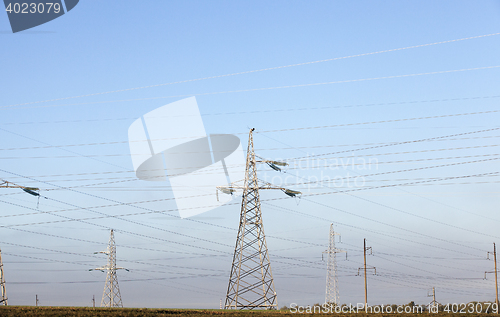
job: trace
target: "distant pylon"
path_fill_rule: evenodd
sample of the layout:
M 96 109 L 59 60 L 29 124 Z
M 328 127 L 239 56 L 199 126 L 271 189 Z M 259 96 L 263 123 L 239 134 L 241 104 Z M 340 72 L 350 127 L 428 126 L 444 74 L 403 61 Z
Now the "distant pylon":
M 3 265 L 1 254 L 1 249 L 0 252 L 0 286 L 1 296 L 0 305 L 4 305 L 7 306 L 8 304 L 6 292 L 5 280 L 4 276 Z
M 335 243 L 335 236 L 340 234 L 334 232 L 333 224 L 330 225 L 329 242 L 329 248 L 323 252 L 327 254 L 327 267 L 326 286 L 325 303 L 339 305 L 339 293 L 338 284 L 337 265 L 336 254 L 340 252 L 347 252 L 336 248 Z
M 110 238 L 108 246 L 106 251 L 95 252 L 95 254 L 99 253 L 108 254 L 108 264 L 102 267 L 96 268 L 93 270 L 107 271 L 106 281 L 101 302 L 101 307 L 123 307 L 122 301 L 120 293 L 116 271 L 119 269 L 124 269 L 124 268 L 116 266 L 116 249 L 113 229 L 111 229 Z
M 433 299 L 429 305 L 429 307 L 433 307 L 434 309 L 434 307 L 439 305 L 439 304 L 436 300 L 435 291 L 435 287 L 433 287 L 432 290 L 432 294 L 427 294 L 428 297 L 432 297 Z
M 256 163 L 266 163 L 276 171 L 282 170 L 277 166 L 285 166 L 287 163 L 267 160 L 256 160 L 252 133 L 255 129 L 251 129 L 249 135 L 244 186 L 233 185 L 216 187 L 220 192 L 231 194 L 238 189 L 243 190 L 239 227 L 224 308 L 229 309 L 253 309 L 257 308 L 270 309 L 277 309 L 278 305 L 264 231 L 259 193 L 259 189 L 278 189 L 292 197 L 300 195 L 300 192 L 274 186 L 258 180 Z

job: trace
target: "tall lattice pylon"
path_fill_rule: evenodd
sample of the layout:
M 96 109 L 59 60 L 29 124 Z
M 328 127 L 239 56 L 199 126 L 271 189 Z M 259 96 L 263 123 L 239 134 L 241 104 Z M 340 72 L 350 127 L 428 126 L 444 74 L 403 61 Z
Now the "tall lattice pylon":
M 3 268 L 3 264 L 1 254 L 1 249 L 0 252 L 0 288 L 1 296 L 0 305 L 4 305 L 7 306 L 8 304 L 6 292 L 6 287 Z
M 300 195 L 300 192 L 273 186 L 258 180 L 256 163 L 266 163 L 276 170 L 281 170 L 276 165 L 287 165 L 281 162 L 264 160 L 257 160 L 254 151 L 253 137 L 252 133 L 255 129 L 251 129 L 249 134 L 244 185 L 240 186 L 235 185 L 219 186 L 218 190 L 231 194 L 238 189 L 243 190 L 239 227 L 224 308 L 229 309 L 278 309 L 277 295 L 275 289 L 264 231 L 259 193 L 259 189 L 280 189 L 290 196 Z
M 107 265 L 93 269 L 95 270 L 106 271 L 107 273 L 103 294 L 101 302 L 101 307 L 123 307 L 116 271 L 124 268 L 116 266 L 116 249 L 113 229 L 111 229 L 110 237 L 107 249 L 106 251 L 95 252 L 95 254 L 99 253 L 103 253 L 108 255 L 108 261 Z
M 336 254 L 342 252 L 347 252 L 336 248 L 335 241 L 335 236 L 341 234 L 334 232 L 333 224 L 330 225 L 329 240 L 329 245 L 328 249 L 323 252 L 327 254 L 327 267 L 326 286 L 325 303 L 339 305 L 339 291 L 338 286 L 337 263 Z
M 27 187 L 16 184 L 2 179 L 0 179 L 0 188 L 19 188 L 31 195 L 40 197 L 39 188 L 31 187 Z M 1 249 L 0 251 L 0 292 L 1 294 L 0 305 L 8 305 L 5 282 L 3 267 L 3 264 L 1 256 Z

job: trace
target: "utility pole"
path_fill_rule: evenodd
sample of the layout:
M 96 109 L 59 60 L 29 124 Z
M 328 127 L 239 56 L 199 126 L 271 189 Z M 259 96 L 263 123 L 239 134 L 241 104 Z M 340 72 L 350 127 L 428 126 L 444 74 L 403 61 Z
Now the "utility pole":
M 94 294 L 92 299 L 93 307 L 94 309 L 95 307 L 95 296 Z
M 364 270 L 364 284 L 365 306 L 364 304 L 365 309 L 365 313 L 369 312 L 368 311 L 367 302 L 367 270 L 372 269 L 374 270 L 374 274 L 376 274 L 376 268 L 374 267 L 367 267 L 366 258 L 366 253 L 369 249 L 370 250 L 370 254 L 372 254 L 372 247 L 366 247 L 366 239 L 364 239 L 364 264 L 363 268 L 358 268 L 358 276 L 359 274 L 359 270 L 362 269 Z
M 431 303 L 428 305 L 431 307 L 438 305 L 438 302 L 436 300 L 435 291 L 435 287 L 433 287 L 432 290 L 432 296 L 431 294 L 427 294 L 428 297 L 433 297 L 433 299 Z
M 256 160 L 252 133 L 256 129 L 251 129 L 249 133 L 244 184 L 243 186 L 232 183 L 227 186 L 218 186 L 217 190 L 227 194 L 232 194 L 238 190 L 243 190 L 239 227 L 233 258 L 224 309 L 254 309 L 258 308 L 269 309 L 277 309 L 278 305 L 265 236 L 260 202 L 259 189 L 277 189 L 292 197 L 299 196 L 300 192 L 274 186 L 268 183 L 264 183 L 257 178 L 257 163 L 266 163 L 277 172 L 282 170 L 277 166 L 286 166 L 287 163 L 262 159 Z
M 1 254 L 1 249 L 0 251 L 0 286 L 1 296 L 0 305 L 2 305 L 7 306 L 8 304 L 6 290 L 5 284 L 5 280 L 3 268 L 3 264 Z
M 486 274 L 489 273 L 494 273 L 495 275 L 495 286 L 496 296 L 495 301 L 497 308 L 497 315 L 498 313 L 499 302 L 498 289 L 498 283 L 497 274 L 498 272 L 497 267 L 496 250 L 496 246 L 494 242 L 493 244 L 493 248 L 494 262 L 494 266 L 495 270 L 493 271 L 485 272 L 485 280 L 486 278 Z M 491 254 L 491 252 L 488 252 L 487 254 L 489 260 L 489 254 Z
M 39 301 L 38 296 L 36 293 L 36 306 L 38 306 Z
M 90 271 L 94 270 L 107 271 L 107 275 L 102 298 L 101 303 L 101 307 L 123 307 L 122 301 L 120 293 L 116 271 L 120 269 L 124 269 L 128 272 L 128 269 L 116 266 L 116 249 L 113 229 L 110 229 L 110 238 L 107 249 L 106 251 L 95 252 L 94 254 L 102 253 L 108 255 L 108 261 L 107 265 L 94 269 L 90 269 Z
M 327 269 L 326 284 L 325 303 L 334 303 L 335 305 L 339 305 L 339 293 L 338 284 L 337 265 L 336 254 L 341 252 L 345 252 L 347 258 L 347 252 L 343 250 L 337 249 L 335 245 L 335 237 L 336 235 L 340 236 L 340 234 L 335 232 L 333 228 L 333 222 L 330 226 L 329 241 L 329 248 L 322 253 L 327 253 Z
M 2 179 L 0 179 L 0 188 L 17 188 L 21 189 L 27 193 L 31 195 L 40 197 L 39 190 L 39 188 L 33 187 L 27 187 L 16 184 Z M 1 296 L 0 305 L 4 305 L 7 306 L 8 302 L 6 292 L 6 286 L 3 268 L 3 264 L 1 254 L 1 249 L 0 252 L 0 290 Z M 38 299 L 37 302 L 38 304 Z

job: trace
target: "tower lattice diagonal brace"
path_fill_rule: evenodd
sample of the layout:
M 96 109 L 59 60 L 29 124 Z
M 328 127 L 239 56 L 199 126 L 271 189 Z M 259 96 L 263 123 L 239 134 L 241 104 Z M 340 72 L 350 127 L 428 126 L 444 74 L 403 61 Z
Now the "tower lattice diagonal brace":
M 278 305 L 264 231 L 259 194 L 259 187 L 253 141 L 252 129 L 249 134 L 246 164 L 246 168 L 238 232 L 224 308 L 229 309 L 277 309 Z

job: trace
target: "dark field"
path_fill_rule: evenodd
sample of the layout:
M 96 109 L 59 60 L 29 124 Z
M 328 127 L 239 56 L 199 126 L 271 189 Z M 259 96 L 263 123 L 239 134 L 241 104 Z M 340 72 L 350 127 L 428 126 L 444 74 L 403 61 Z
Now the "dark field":
M 255 317 L 266 316 L 305 316 L 313 314 L 303 314 L 293 313 L 284 310 L 276 311 L 235 311 L 213 310 L 164 309 L 128 308 L 120 308 L 116 309 L 104 308 L 70 307 L 44 307 L 22 306 L 5 306 L 0 308 L 0 317 L 29 316 L 108 316 L 175 316 L 189 316 L 193 317 L 198 316 L 213 315 L 228 316 L 251 316 Z M 315 315 L 333 315 L 350 317 L 379 316 L 419 316 L 423 317 L 438 316 L 444 316 L 455 315 L 446 313 L 432 314 L 427 313 L 417 314 L 369 314 L 360 313 L 356 314 L 314 314 Z M 497 314 L 479 314 L 458 314 L 456 315 L 479 316 L 494 316 Z

